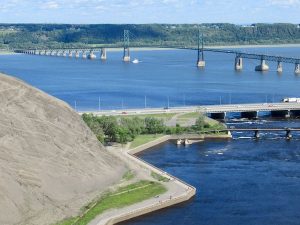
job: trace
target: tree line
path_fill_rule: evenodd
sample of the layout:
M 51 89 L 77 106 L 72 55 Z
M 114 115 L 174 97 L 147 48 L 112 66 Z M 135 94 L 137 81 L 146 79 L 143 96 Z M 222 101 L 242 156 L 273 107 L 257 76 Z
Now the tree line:
M 130 142 L 134 140 L 136 136 L 143 134 L 180 134 L 186 132 L 192 132 L 194 133 L 203 131 L 206 129 L 222 129 L 221 125 L 213 126 L 205 122 L 205 119 L 203 115 L 200 115 L 196 122 L 195 126 L 187 127 L 182 127 L 177 124 L 176 127 L 167 127 L 162 119 L 155 118 L 150 116 L 145 118 L 134 117 L 130 117 L 100 116 L 96 116 L 92 114 L 83 114 L 82 117 L 84 121 L 96 136 L 98 140 L 102 143 L 114 142 L 121 143 L 125 143 Z
M 285 24 L 281 23 L 275 24 L 253 24 L 248 26 L 244 26 L 225 23 L 218 23 L 216 24 L 144 24 L 136 25 L 132 24 L 116 25 L 109 24 L 81 25 L 59 24 L 0 24 L 0 48 L 17 48 L 21 49 L 32 48 L 51 48 L 74 47 L 96 47 L 102 45 L 106 45 L 121 46 L 123 38 L 123 29 L 130 30 L 130 42 L 131 46 L 139 46 L 166 47 L 170 46 L 187 47 L 193 47 L 197 46 L 198 29 L 204 36 L 204 41 L 206 45 L 264 44 L 300 43 L 300 29 L 299 24 Z

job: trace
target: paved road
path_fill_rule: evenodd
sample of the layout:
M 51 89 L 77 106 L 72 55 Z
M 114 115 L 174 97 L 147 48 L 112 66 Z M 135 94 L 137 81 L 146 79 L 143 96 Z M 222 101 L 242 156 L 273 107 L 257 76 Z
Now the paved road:
M 132 109 L 113 110 L 93 111 L 85 111 L 79 112 L 80 114 L 85 113 L 92 113 L 96 115 L 136 115 L 151 114 L 174 113 L 180 113 L 197 112 L 210 113 L 233 112 L 241 112 L 264 111 L 269 111 L 292 110 L 300 110 L 300 103 L 258 103 L 254 104 L 239 104 L 217 105 L 211 105 L 195 106 L 183 107 L 161 108 L 154 108 Z

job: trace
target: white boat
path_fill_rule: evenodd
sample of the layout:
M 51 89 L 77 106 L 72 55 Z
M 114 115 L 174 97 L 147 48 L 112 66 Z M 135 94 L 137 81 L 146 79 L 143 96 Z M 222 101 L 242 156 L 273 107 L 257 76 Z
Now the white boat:
M 137 64 L 140 62 L 136 57 L 132 62 L 132 63 Z

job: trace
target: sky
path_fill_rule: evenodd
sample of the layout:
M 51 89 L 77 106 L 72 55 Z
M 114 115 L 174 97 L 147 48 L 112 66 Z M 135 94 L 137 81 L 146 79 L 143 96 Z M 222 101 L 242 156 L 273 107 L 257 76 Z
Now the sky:
M 284 22 L 300 24 L 300 0 L 0 0 L 0 23 L 61 23 L 84 24 L 101 24 L 106 23 L 115 24 L 134 23 L 138 24 L 147 23 L 210 23 L 227 22 L 237 24 L 246 24 L 262 22 L 269 23 Z

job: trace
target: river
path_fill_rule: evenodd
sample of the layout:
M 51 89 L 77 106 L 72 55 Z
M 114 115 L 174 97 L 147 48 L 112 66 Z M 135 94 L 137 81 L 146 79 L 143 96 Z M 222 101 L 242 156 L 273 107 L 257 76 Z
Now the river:
M 108 52 L 108 60 L 104 62 L 70 58 L 42 56 L 10 55 L 0 56 L 0 70 L 20 78 L 54 96 L 67 102 L 78 110 L 97 110 L 100 104 L 100 109 L 132 108 L 145 106 L 145 98 L 147 107 L 165 107 L 169 98 L 170 107 L 187 105 L 239 103 L 280 101 L 284 97 L 299 97 L 300 76 L 294 76 L 294 65 L 284 65 L 284 72 L 280 75 L 276 73 L 276 63 L 270 63 L 271 70 L 266 73 L 255 72 L 254 68 L 259 62 L 245 59 L 243 72 L 235 72 L 233 68 L 234 56 L 221 54 L 206 53 L 206 67 L 203 71 L 195 68 L 196 53 L 192 51 L 166 51 L 142 51 L 132 52 L 132 57 L 139 58 L 142 62 L 138 64 L 128 64 L 121 62 L 122 52 Z M 139 155 L 143 159 L 197 187 L 197 195 L 190 202 L 135 219 L 123 224 L 130 225 L 184 225 L 253 224 L 300 224 L 300 155 L 299 134 L 294 134 L 292 141 L 286 141 L 283 133 L 262 133 L 262 140 L 256 141 L 251 138 L 253 134 L 235 132 L 233 140 L 211 140 L 185 147 L 177 147 L 174 143 L 170 142 L 157 146 Z M 250 121 L 228 120 L 228 125 L 238 127 L 300 127 L 298 120 L 284 121 L 263 118 L 258 121 Z M 245 51 L 299 57 L 300 48 L 269 48 L 267 49 L 245 49 Z

